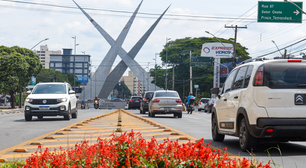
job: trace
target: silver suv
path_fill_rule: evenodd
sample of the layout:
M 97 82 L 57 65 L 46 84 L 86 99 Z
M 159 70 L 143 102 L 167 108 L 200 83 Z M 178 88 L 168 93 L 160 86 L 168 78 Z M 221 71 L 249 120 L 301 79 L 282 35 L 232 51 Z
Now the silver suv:
M 277 60 L 259 61 L 247 63 L 235 68 L 228 76 L 222 89 L 216 88 L 211 89 L 212 94 L 216 94 L 217 96 L 212 112 L 211 118 L 212 122 L 212 136 L 214 141 L 224 141 L 224 135 L 230 135 L 239 137 L 240 148 L 244 151 L 253 149 L 254 151 L 258 142 L 273 141 L 306 141 L 306 115 L 305 111 L 306 103 L 306 60 L 285 59 Z
M 64 116 L 64 119 L 68 120 L 72 117 L 73 118 L 77 118 L 77 104 L 76 106 L 77 101 L 75 93 L 72 89 L 69 83 L 40 83 L 35 86 L 32 92 L 28 91 L 29 94 L 25 101 L 25 121 L 32 121 L 32 116 L 36 116 L 41 119 L 45 116 Z

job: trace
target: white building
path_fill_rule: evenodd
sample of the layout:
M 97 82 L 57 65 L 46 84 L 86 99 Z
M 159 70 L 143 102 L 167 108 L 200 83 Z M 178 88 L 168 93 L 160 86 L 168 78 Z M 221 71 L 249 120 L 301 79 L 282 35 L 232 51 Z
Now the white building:
M 34 52 L 38 55 L 39 55 L 41 63 L 43 66 L 44 67 L 42 68 L 49 69 L 50 58 L 50 54 L 55 54 L 59 55 L 63 53 L 59 50 L 55 51 L 49 51 L 48 46 L 46 45 L 41 45 L 40 48 L 40 50 L 34 50 Z

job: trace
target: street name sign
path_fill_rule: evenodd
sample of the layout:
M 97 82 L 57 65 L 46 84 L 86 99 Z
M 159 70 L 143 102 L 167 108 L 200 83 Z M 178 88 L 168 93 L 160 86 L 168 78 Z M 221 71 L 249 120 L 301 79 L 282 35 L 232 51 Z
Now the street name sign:
M 193 67 L 203 67 L 212 66 L 213 64 L 213 62 L 214 58 L 210 57 L 204 57 L 196 56 L 192 56 L 191 59 L 190 66 Z
M 302 11 L 299 9 L 294 5 L 288 2 L 284 2 L 266 1 L 259 1 L 258 4 L 258 16 L 257 21 L 260 22 L 269 22 L 282 23 L 280 22 L 287 23 L 302 23 Z M 294 3 L 302 9 L 303 3 L 304 2 L 292 2 Z

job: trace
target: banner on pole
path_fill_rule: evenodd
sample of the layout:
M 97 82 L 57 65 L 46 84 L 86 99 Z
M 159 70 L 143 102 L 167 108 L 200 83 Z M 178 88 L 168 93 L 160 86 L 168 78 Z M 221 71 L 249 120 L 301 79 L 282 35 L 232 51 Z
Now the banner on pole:
M 233 54 L 233 44 L 227 43 L 205 43 L 202 46 L 201 55 L 202 57 L 206 57 L 223 58 L 231 58 Z

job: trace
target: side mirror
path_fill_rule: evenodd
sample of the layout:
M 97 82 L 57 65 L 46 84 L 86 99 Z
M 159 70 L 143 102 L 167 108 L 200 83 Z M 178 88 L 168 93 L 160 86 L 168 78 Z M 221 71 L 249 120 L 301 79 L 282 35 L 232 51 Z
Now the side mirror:
M 31 94 L 32 91 L 30 90 L 25 93 L 30 94 Z
M 220 98 L 219 91 L 220 93 L 220 89 L 218 88 L 213 88 L 210 90 L 212 94 L 214 94 L 218 96 L 218 98 Z
M 69 90 L 69 94 L 75 94 L 75 91 L 71 90 L 70 92 Z

